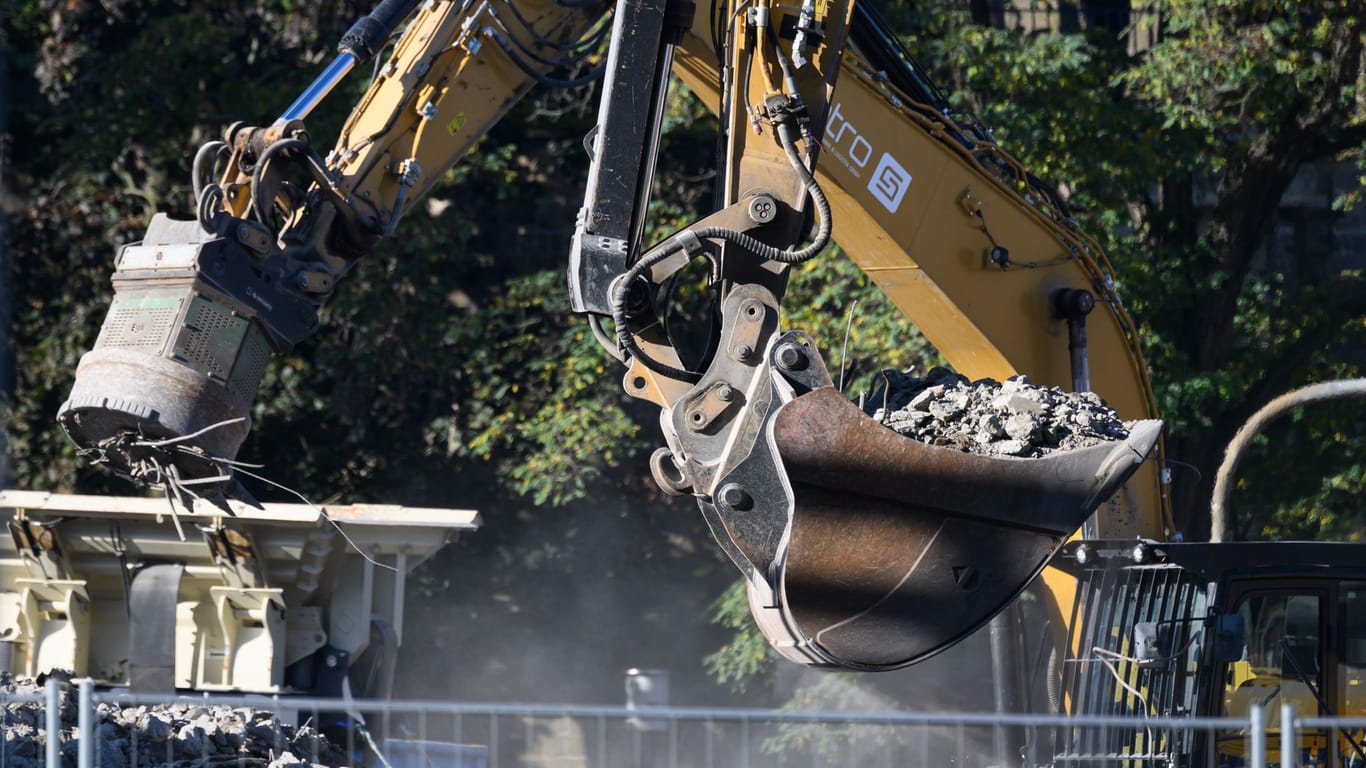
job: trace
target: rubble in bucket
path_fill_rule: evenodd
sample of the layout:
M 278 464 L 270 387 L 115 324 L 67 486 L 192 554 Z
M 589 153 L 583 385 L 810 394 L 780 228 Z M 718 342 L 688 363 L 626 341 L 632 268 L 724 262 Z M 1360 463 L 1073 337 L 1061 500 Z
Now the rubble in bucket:
M 1001 383 L 991 379 L 973 380 L 938 366 L 921 378 L 890 370 L 883 372 L 881 385 L 864 401 L 864 410 L 877 421 L 902 434 L 925 443 L 986 456 L 1036 458 L 1054 453 L 1128 438 L 1129 426 L 1093 392 L 1072 393 L 1031 384 L 1027 376 L 1016 375 Z

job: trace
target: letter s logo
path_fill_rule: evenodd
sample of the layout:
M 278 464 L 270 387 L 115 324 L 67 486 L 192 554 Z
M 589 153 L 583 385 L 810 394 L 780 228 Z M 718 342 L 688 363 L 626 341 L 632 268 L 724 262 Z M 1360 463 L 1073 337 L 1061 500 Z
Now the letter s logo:
M 895 213 L 902 201 L 911 181 L 911 174 L 888 153 L 884 153 L 871 177 L 867 188 L 879 202 L 891 212 Z

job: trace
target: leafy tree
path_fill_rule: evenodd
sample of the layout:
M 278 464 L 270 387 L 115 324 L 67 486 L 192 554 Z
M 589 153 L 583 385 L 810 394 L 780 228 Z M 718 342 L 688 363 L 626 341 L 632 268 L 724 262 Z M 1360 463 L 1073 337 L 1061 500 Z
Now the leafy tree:
M 1179 436 L 1175 448 L 1202 466 L 1210 466 L 1241 423 L 1270 398 L 1335 366 L 1335 351 L 1360 345 L 1366 296 L 1359 274 L 1305 253 L 1296 274 L 1280 276 L 1257 271 L 1255 261 L 1269 238 L 1276 208 L 1297 173 L 1310 163 L 1360 155 L 1366 142 L 1366 102 L 1359 98 L 1366 83 L 1361 29 L 1366 3 L 1348 2 L 1311 8 L 1292 2 L 1220 3 L 1172 2 L 1167 11 L 1172 34 L 1122 80 L 1134 93 L 1155 106 L 1165 129 L 1184 136 L 1197 151 L 1190 165 L 1215 177 L 1214 201 L 1203 223 L 1189 226 L 1194 213 L 1176 188 L 1156 220 L 1169 231 L 1158 244 L 1188 251 L 1184 269 L 1151 269 L 1147 274 L 1170 292 L 1158 318 L 1170 319 L 1171 347 L 1167 360 L 1176 375 L 1165 393 L 1171 409 L 1205 429 Z M 1179 502 L 1195 524 L 1213 479 L 1207 475 L 1202 485 L 1187 483 L 1177 488 Z M 1201 334 L 1176 334 L 1178 328 L 1203 328 Z

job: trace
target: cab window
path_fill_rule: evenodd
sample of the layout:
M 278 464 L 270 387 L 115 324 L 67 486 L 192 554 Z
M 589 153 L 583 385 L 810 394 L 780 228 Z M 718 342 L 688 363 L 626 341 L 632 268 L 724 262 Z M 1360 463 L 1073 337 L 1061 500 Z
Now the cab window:
M 1279 762 L 1279 711 L 1283 704 L 1291 704 L 1300 715 L 1322 714 L 1318 702 L 1323 690 L 1322 596 L 1318 593 L 1274 592 L 1248 593 L 1236 607 L 1245 628 L 1245 643 L 1241 659 L 1229 662 L 1225 671 L 1224 714 L 1245 719 L 1254 706 L 1262 706 L 1268 714 L 1268 761 Z M 1217 739 L 1217 765 L 1231 767 L 1245 765 L 1248 736 L 1244 730 L 1231 729 L 1220 732 Z M 1325 733 L 1309 731 L 1301 735 L 1301 753 L 1296 760 L 1281 764 L 1308 766 L 1329 765 Z

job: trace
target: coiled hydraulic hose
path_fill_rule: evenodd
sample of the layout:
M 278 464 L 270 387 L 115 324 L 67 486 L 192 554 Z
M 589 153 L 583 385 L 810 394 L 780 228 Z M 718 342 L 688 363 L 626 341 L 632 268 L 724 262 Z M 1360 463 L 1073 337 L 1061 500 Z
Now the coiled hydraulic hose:
M 295 138 L 289 138 L 276 141 L 267 147 L 256 161 L 250 182 L 250 196 L 251 204 L 259 221 L 265 223 L 275 201 L 263 199 L 263 190 L 264 178 L 268 164 L 278 155 L 289 153 L 294 156 L 286 159 L 296 159 L 309 173 L 314 183 L 324 190 L 333 190 L 333 185 L 324 161 L 306 140 Z
M 228 148 L 226 143 L 221 141 L 210 141 L 200 146 L 192 162 L 192 186 L 195 199 L 199 200 L 202 195 L 206 179 L 213 183 L 213 164 L 227 152 Z

